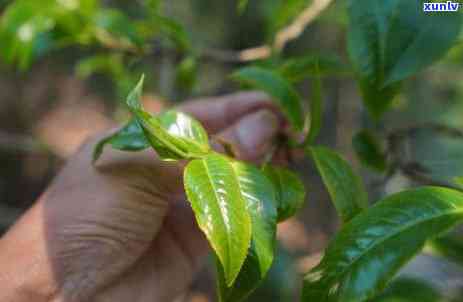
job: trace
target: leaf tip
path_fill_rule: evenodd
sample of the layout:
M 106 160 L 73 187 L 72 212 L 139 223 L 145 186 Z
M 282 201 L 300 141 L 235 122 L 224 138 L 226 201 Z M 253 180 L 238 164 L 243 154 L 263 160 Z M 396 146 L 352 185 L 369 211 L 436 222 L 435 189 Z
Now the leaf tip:
M 105 138 L 104 138 L 101 140 L 94 146 L 92 156 L 92 165 L 95 165 L 98 160 L 101 156 L 103 152 L 105 145 L 111 140 L 112 136 L 110 136 Z
M 146 75 L 142 74 L 139 81 L 138 82 L 134 89 L 130 92 L 128 97 L 127 98 L 127 105 L 128 105 L 130 109 L 141 109 L 141 107 L 140 100 L 143 89 L 144 84 L 145 76 Z

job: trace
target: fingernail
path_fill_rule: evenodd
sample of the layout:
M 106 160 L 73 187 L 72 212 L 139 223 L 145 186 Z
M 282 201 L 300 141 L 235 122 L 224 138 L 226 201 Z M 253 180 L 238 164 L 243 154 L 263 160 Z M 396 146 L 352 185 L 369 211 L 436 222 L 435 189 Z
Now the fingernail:
M 279 119 L 271 110 L 261 110 L 244 118 L 239 124 L 236 135 L 241 147 L 253 153 L 258 153 L 263 146 L 277 133 L 279 124 Z

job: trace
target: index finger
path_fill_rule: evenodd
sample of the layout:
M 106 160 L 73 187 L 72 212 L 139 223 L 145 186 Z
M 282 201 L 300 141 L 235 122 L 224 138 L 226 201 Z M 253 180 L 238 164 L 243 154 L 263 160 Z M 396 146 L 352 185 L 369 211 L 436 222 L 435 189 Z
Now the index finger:
M 179 107 L 179 110 L 191 115 L 200 121 L 210 134 L 214 134 L 226 128 L 240 119 L 244 116 L 265 108 L 275 112 L 279 117 L 280 115 L 279 111 L 266 94 L 261 92 L 241 92 L 228 95 L 215 97 L 204 98 L 197 100 L 190 101 Z

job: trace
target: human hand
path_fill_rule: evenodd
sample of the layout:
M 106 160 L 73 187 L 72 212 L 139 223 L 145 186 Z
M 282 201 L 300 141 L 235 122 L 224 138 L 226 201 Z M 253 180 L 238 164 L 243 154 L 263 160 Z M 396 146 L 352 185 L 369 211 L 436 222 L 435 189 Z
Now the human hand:
M 95 167 L 91 165 L 92 151 L 97 140 L 91 140 L 69 162 L 40 200 L 0 242 L 0 265 L 4 258 L 15 253 L 15 244 L 7 244 L 16 238 L 22 238 L 24 247 L 33 242 L 32 252 L 45 254 L 38 260 L 37 270 L 41 276 L 40 283 L 43 301 L 130 301 L 134 302 L 155 301 L 172 301 L 187 288 L 208 251 L 208 244 L 196 224 L 191 209 L 184 196 L 182 179 L 183 163 L 162 162 L 152 150 L 139 153 L 125 153 L 107 149 Z M 201 121 L 210 134 L 232 144 L 242 160 L 258 161 L 269 151 L 280 128 L 278 113 L 261 93 L 242 93 L 214 99 L 189 103 L 178 109 L 194 116 Z M 29 301 L 35 289 L 22 285 L 26 289 L 19 293 L 25 298 L 10 301 Z

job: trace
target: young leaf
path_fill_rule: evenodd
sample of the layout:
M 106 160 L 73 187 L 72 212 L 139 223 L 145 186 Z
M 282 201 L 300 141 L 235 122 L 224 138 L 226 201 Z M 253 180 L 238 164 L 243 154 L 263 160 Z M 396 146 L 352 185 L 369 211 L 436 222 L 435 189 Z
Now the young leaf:
M 304 119 L 303 110 L 299 94 L 289 82 L 277 73 L 260 67 L 247 67 L 239 70 L 231 76 L 232 78 L 268 93 L 270 97 L 281 106 L 283 111 L 296 130 L 302 130 L 304 126 Z
M 352 144 L 357 156 L 362 163 L 362 164 L 379 172 L 383 172 L 386 170 L 387 166 L 386 156 L 382 150 L 380 142 L 377 139 L 372 133 L 366 130 L 362 130 L 355 135 L 352 140 Z
M 239 162 L 233 162 L 232 166 L 238 178 L 241 193 L 245 200 L 252 222 L 252 235 L 251 246 L 242 268 L 234 284 L 230 287 L 226 285 L 224 273 L 222 267 L 218 264 L 218 284 L 220 301 L 225 302 L 239 302 L 245 300 L 257 287 L 264 278 L 269 270 L 273 261 L 276 238 L 277 212 L 276 205 L 276 193 L 273 185 L 260 170 L 251 165 Z
M 426 68 L 444 55 L 457 40 L 462 21 L 462 13 L 436 13 L 428 14 L 423 11 L 423 0 L 415 1 L 394 0 L 390 1 L 350 0 L 349 5 L 350 26 L 348 38 L 348 49 L 350 58 L 358 73 L 364 101 L 371 114 L 377 118 L 387 110 L 393 98 L 400 88 L 400 81 Z
M 274 167 L 267 165 L 262 169 L 266 175 L 274 184 L 276 191 L 276 197 L 278 208 L 278 222 L 281 222 L 295 215 L 298 210 L 303 206 L 305 199 L 305 189 L 304 185 L 296 174 L 286 169 Z
M 181 112 L 171 110 L 165 112 L 158 116 L 158 119 L 162 127 L 173 137 L 180 138 L 188 144 L 191 150 L 198 150 L 193 152 L 202 153 L 207 153 L 209 150 L 209 144 L 207 132 L 205 130 L 199 122 L 187 115 Z
M 189 158 L 196 158 L 201 157 L 209 153 L 210 149 L 207 133 L 199 122 L 187 115 L 176 111 L 168 111 L 156 117 L 151 115 L 143 110 L 140 101 L 143 83 L 143 77 L 135 88 L 128 96 L 127 103 L 139 124 L 142 128 L 148 141 L 161 158 L 165 160 L 175 160 Z
M 200 159 L 191 161 L 187 166 L 184 172 L 184 182 L 186 193 L 194 211 L 199 226 L 206 236 L 220 261 L 223 267 L 226 286 L 231 286 L 237 277 L 246 258 L 251 241 L 251 219 L 247 207 L 247 202 L 241 191 L 238 178 L 231 160 L 219 154 L 212 153 Z
M 145 138 L 142 128 L 139 126 L 138 122 L 134 119 L 121 129 L 115 133 L 101 140 L 96 146 L 94 150 L 93 157 L 94 163 L 101 155 L 105 146 L 109 143 L 115 149 L 126 151 L 140 151 L 145 149 L 150 146 L 149 142 Z
M 367 193 L 359 176 L 355 174 L 348 162 L 335 152 L 323 147 L 313 147 L 309 149 L 324 183 L 327 188 L 336 209 L 343 222 L 346 223 L 362 211 L 368 207 Z
M 320 131 L 322 126 L 323 110 L 322 84 L 320 75 L 318 71 L 318 64 L 316 68 L 316 73 L 313 79 L 312 92 L 312 96 L 310 102 L 310 126 L 308 135 L 305 140 L 305 144 L 308 145 L 312 144 L 314 142 Z
M 358 215 L 342 228 L 329 245 L 320 264 L 307 274 L 304 281 L 303 297 L 302 301 L 306 302 L 317 301 L 323 302 L 327 301 L 360 302 L 372 298 L 385 288 L 390 279 L 414 256 L 421 250 L 427 240 L 435 237 L 451 228 L 463 220 L 463 193 L 451 189 L 435 187 L 425 187 L 395 194 L 386 198 Z

